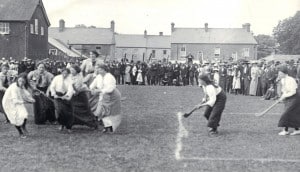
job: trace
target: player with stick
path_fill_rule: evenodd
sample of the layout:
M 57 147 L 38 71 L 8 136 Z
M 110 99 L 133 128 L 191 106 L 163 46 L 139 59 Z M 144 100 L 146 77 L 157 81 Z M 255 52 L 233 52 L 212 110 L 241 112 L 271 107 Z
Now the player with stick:
M 282 131 L 278 134 L 282 136 L 285 135 L 296 135 L 300 134 L 300 129 L 299 131 L 300 125 L 300 96 L 298 92 L 297 94 L 297 84 L 294 78 L 290 77 L 287 73 L 288 73 L 288 70 L 286 66 L 281 66 L 279 69 L 278 76 L 281 80 L 282 88 L 282 95 L 279 100 L 279 101 L 283 101 L 285 106 L 285 109 L 279 121 L 278 126 L 279 127 L 284 127 L 283 131 Z M 295 131 L 290 134 L 288 130 L 290 128 L 295 128 Z
M 220 123 L 222 113 L 225 107 L 226 101 L 226 95 L 222 88 L 214 83 L 214 81 L 210 80 L 209 76 L 205 74 L 199 76 L 199 83 L 202 87 L 205 95 L 202 102 L 193 109 L 195 109 L 200 108 L 206 106 L 206 109 L 204 115 L 205 117 L 208 121 L 207 127 L 209 127 L 209 134 L 213 136 L 217 135 L 218 133 L 217 128 L 219 125 L 219 121 Z M 188 117 L 190 115 L 185 113 L 184 117 Z

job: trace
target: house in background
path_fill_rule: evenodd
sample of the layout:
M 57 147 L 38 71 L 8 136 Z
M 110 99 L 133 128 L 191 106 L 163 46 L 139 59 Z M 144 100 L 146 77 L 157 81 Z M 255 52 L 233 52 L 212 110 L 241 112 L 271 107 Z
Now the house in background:
M 0 53 L 0 57 L 4 57 L 7 59 L 11 57 L 18 60 L 22 59 L 26 57 L 33 59 L 42 59 L 48 57 L 48 28 L 50 25 L 42 0 L 0 0 Z
M 209 28 L 206 22 L 204 28 L 175 28 L 175 24 L 171 22 L 171 53 L 172 51 L 171 58 L 173 60 L 181 60 L 185 59 L 187 55 L 191 54 L 197 62 L 206 61 L 210 61 L 214 60 L 219 61 L 237 60 L 242 58 L 248 60 L 257 59 L 257 43 L 250 31 L 250 23 L 243 24 L 243 28 Z
M 86 58 L 88 57 L 84 56 L 78 51 L 74 48 L 65 44 L 59 40 L 49 37 L 48 42 L 49 40 L 49 58 L 52 60 L 61 61 L 78 60 L 76 59 L 81 60 Z
M 115 53 L 116 60 L 120 61 L 122 59 L 127 58 L 130 62 L 131 60 L 136 61 L 150 61 L 148 60 L 154 61 L 167 59 L 169 58 L 171 53 L 171 49 L 170 36 L 164 36 L 162 32 L 161 31 L 159 35 L 147 35 L 147 31 L 145 29 L 144 34 L 145 35 L 125 34 L 116 34 L 115 37 L 116 42 L 115 51 L 116 55 Z
M 60 19 L 59 23 L 59 27 L 50 27 L 49 30 L 49 37 L 62 41 L 65 44 L 74 48 L 79 51 L 82 55 L 88 55 L 90 51 L 94 51 L 95 50 L 103 56 L 107 56 L 107 59 L 114 58 L 114 49 L 115 43 L 114 39 L 115 25 L 114 21 L 111 21 L 111 27 L 109 28 L 84 27 L 65 27 L 65 21 Z
M 268 62 L 271 61 L 277 62 L 278 61 L 282 63 L 286 63 L 284 62 L 289 61 L 294 60 L 292 61 L 296 62 L 300 61 L 300 55 L 290 55 L 276 54 L 272 54 L 268 56 L 261 59 L 262 60 L 264 60 Z

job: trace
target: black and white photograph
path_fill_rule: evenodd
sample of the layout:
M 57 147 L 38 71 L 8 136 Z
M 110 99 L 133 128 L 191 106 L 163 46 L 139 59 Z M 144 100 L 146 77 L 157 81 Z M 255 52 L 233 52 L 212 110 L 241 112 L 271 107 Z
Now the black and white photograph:
M 0 172 L 174 172 L 296 172 L 300 170 L 300 0 L 135 0 L 0 0 Z

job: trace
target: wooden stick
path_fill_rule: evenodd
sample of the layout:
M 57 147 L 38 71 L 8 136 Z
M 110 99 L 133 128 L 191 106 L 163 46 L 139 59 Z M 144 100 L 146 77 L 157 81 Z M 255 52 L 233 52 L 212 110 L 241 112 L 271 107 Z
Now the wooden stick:
M 267 109 L 260 113 L 256 113 L 255 116 L 260 117 L 264 115 L 279 103 L 281 101 L 277 101 L 269 107 Z
M 203 105 L 201 105 L 198 107 L 193 108 L 190 112 L 184 114 L 183 116 L 186 118 L 190 116 L 193 112 L 203 107 Z

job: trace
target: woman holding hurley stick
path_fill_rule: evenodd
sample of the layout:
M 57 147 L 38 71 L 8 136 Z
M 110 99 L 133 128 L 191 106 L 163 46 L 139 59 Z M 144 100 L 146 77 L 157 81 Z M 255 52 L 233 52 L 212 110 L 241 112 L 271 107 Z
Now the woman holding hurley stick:
M 283 131 L 280 132 L 279 135 L 296 135 L 300 134 L 300 129 L 299 131 L 300 123 L 300 96 L 297 92 L 297 84 L 294 78 L 288 76 L 288 70 L 286 66 L 280 66 L 278 74 L 278 78 L 281 79 L 282 89 L 281 87 L 282 94 L 279 100 L 279 101 L 283 101 L 285 105 L 285 109 L 279 121 L 278 127 L 284 127 Z M 295 131 L 291 133 L 290 134 L 288 130 L 289 126 L 291 128 L 295 128 Z
M 204 74 L 199 76 L 199 82 L 203 89 L 205 95 L 201 104 L 197 105 L 199 108 L 206 105 L 206 109 L 204 115 L 205 117 L 208 121 L 207 127 L 209 127 L 209 134 L 212 135 L 217 135 L 218 133 L 217 128 L 219 125 L 219 121 L 220 123 L 222 113 L 225 107 L 226 101 L 226 95 L 222 88 L 209 79 L 209 76 Z

